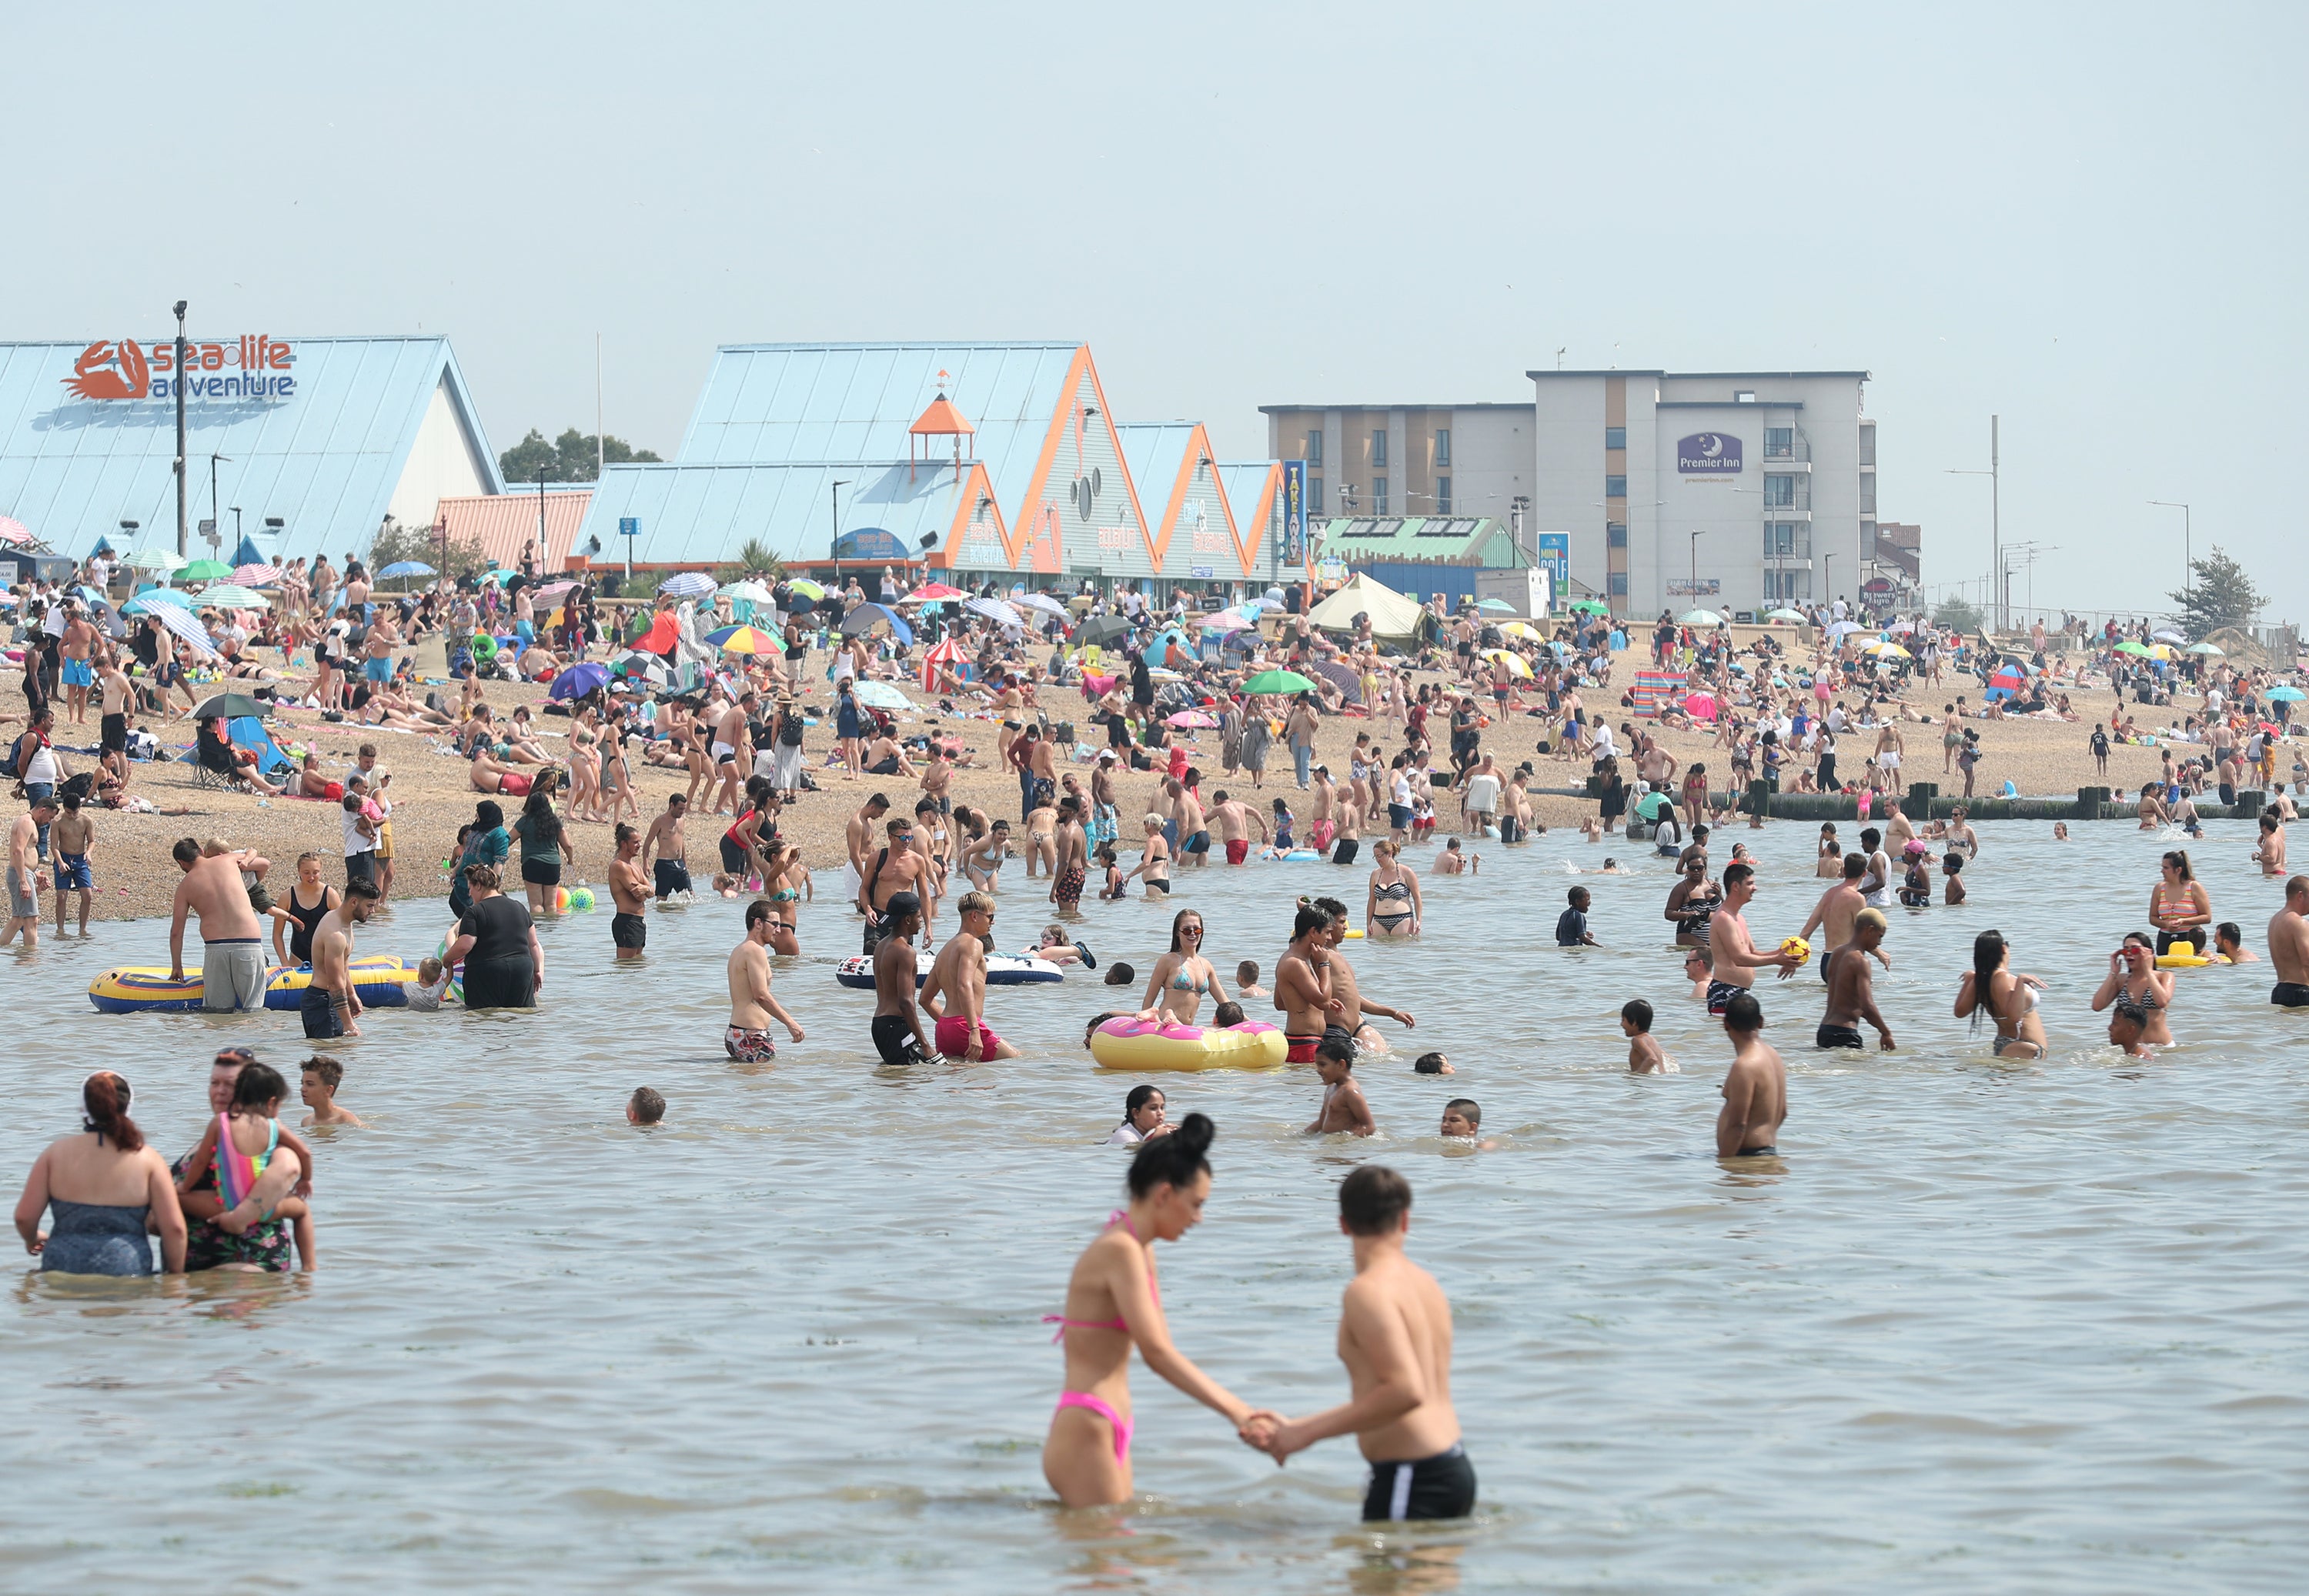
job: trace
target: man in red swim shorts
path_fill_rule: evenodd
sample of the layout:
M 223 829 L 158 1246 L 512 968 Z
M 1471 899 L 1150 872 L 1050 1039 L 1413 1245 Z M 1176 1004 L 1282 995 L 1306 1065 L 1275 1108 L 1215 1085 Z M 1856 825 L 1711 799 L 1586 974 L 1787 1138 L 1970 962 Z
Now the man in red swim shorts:
M 1273 1003 L 1284 1014 L 1287 1046 L 1286 1063 L 1312 1063 L 1324 1033 L 1345 1012 L 1345 1002 L 1334 994 L 1328 966 L 1330 914 L 1302 899 L 1295 919 L 1293 940 L 1276 966 Z
M 1268 841 L 1270 834 L 1265 819 L 1257 810 L 1230 798 L 1226 791 L 1221 789 L 1214 793 L 1214 806 L 1208 813 L 1208 823 L 1224 844 L 1226 862 L 1232 867 L 1245 864 L 1250 845 L 1250 830 L 1256 825 L 1261 843 Z
M 921 1008 L 937 1017 L 933 1040 L 940 1055 L 963 1061 L 976 1062 L 1019 1057 L 1019 1049 L 995 1035 L 983 1021 L 986 979 L 985 955 L 995 912 L 991 896 L 974 890 L 963 895 L 957 905 L 961 928 L 939 952 L 919 996 Z

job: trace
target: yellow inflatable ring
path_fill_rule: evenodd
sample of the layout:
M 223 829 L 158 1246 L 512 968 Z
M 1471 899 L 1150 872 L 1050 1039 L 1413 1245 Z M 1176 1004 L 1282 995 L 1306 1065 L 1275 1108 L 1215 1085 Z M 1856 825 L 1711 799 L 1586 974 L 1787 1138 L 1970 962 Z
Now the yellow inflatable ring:
M 1133 1016 L 1112 1019 L 1099 1026 L 1089 1040 L 1093 1058 L 1103 1068 L 1135 1071 L 1196 1071 L 1222 1068 L 1264 1069 L 1284 1063 L 1288 1045 L 1281 1029 L 1258 1021 L 1226 1029 L 1139 1021 Z
M 2208 966 L 2222 961 L 2193 953 L 2169 952 L 2157 957 L 2155 962 L 2158 969 L 2184 969 Z

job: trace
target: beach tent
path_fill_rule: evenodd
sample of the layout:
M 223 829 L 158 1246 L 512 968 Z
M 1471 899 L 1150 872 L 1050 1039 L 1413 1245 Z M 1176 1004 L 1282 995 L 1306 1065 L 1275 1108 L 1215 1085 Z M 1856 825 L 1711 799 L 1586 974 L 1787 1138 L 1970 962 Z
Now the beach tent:
M 1327 631 L 1352 632 L 1356 616 L 1368 613 L 1375 639 L 1407 646 L 1416 638 L 1423 611 L 1420 605 L 1359 571 L 1347 582 L 1313 608 L 1308 618 L 1317 626 Z
M 258 754 L 258 771 L 269 777 L 296 770 L 297 766 L 270 737 L 262 720 L 253 716 L 233 718 L 228 723 L 228 733 L 232 745 Z M 182 755 L 181 763 L 198 763 L 198 746 L 196 743 Z
M 1658 714 L 1662 706 L 1672 702 L 1686 685 L 1685 673 L 1639 669 L 1630 695 L 1634 712 L 1640 718 L 1654 718 Z

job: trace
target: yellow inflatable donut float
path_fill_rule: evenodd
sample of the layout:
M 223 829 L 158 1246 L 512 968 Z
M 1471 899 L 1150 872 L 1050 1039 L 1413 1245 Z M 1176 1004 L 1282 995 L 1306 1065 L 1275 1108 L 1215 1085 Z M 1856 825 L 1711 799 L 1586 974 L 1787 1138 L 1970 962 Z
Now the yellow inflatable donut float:
M 1129 1071 L 1198 1071 L 1220 1068 L 1264 1069 L 1284 1063 L 1288 1048 L 1282 1030 L 1262 1022 L 1248 1022 L 1234 1027 L 1218 1028 L 1141 1021 L 1131 1015 L 1104 1022 L 1090 1037 L 1090 1049 L 1096 1063 L 1103 1068 Z

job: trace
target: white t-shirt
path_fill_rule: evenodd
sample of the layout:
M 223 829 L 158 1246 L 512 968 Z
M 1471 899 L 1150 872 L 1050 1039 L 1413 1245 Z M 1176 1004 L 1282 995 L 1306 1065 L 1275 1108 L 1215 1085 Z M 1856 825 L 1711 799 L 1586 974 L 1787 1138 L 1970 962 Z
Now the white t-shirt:
M 1131 1124 L 1126 1120 L 1105 1140 L 1104 1145 L 1135 1145 L 1146 1141 L 1144 1135 Z
M 375 840 L 361 833 L 357 824 L 360 817 L 359 811 L 345 811 L 341 809 L 340 814 L 343 840 L 343 853 L 349 858 L 361 853 L 374 851 Z

